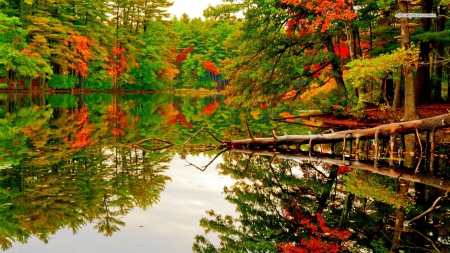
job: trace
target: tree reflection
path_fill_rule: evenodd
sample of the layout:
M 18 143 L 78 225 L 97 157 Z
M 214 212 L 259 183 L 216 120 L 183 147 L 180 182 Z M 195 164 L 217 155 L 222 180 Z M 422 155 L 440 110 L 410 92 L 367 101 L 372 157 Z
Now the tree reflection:
M 193 246 L 194 252 L 350 252 L 357 251 L 394 252 L 427 252 L 437 251 L 444 252 L 450 249 L 448 242 L 449 223 L 445 214 L 449 210 L 450 204 L 446 197 L 441 198 L 440 208 L 417 220 L 417 224 L 403 225 L 408 221 L 430 207 L 436 196 L 442 196 L 444 191 L 428 186 L 427 201 L 416 202 L 422 193 L 418 192 L 420 184 L 348 168 L 344 165 L 338 166 L 331 158 L 329 163 L 289 159 L 289 154 L 279 159 L 276 152 L 269 156 L 256 155 L 250 151 L 235 152 L 231 151 L 223 155 L 224 162 L 218 165 L 219 172 L 237 180 L 233 186 L 224 188 L 226 199 L 235 205 L 238 217 L 223 216 L 211 210 L 206 212 L 211 218 L 203 218 L 200 222 L 206 233 L 213 232 L 219 233 L 220 245 L 213 245 L 205 235 L 198 235 Z
M 146 209 L 157 203 L 169 177 L 164 175 L 168 167 L 162 164 L 170 161 L 174 153 L 167 150 L 148 152 L 129 145 L 130 141 L 143 138 L 135 128 L 137 117 L 130 115 L 131 102 L 118 103 L 115 99 L 112 107 L 107 104 L 98 107 L 93 111 L 85 107 L 77 108 L 53 108 L 45 105 L 20 108 L 7 114 L 7 120 L 0 122 L 0 127 L 3 131 L 0 135 L 0 189 L 0 242 L 3 250 L 10 248 L 15 241 L 26 243 L 31 236 L 35 236 L 46 243 L 57 230 L 67 227 L 71 229 L 74 234 L 88 223 L 94 223 L 98 232 L 106 236 L 111 236 L 126 224 L 120 219 L 129 213 L 135 206 Z M 111 129 L 109 124 L 104 123 L 109 120 L 115 121 Z M 11 142 L 17 144 L 12 147 Z

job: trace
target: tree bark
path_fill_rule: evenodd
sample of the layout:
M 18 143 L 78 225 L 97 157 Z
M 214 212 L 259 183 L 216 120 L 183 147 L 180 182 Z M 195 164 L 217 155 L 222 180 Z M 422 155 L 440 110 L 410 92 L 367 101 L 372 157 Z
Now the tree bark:
M 404 116 L 402 120 L 407 121 L 405 120 L 410 120 L 417 119 L 418 117 L 416 110 L 415 92 L 413 70 L 412 72 L 412 67 L 410 64 L 406 64 L 403 69 L 405 78 L 405 105 Z M 401 38 L 401 46 L 405 48 L 410 48 L 410 34 L 408 22 L 408 18 L 400 18 Z M 408 1 L 404 0 L 398 0 L 399 9 L 401 13 L 408 13 L 407 5 Z
M 226 141 L 221 142 L 223 146 L 234 148 L 245 147 L 253 145 L 262 147 L 273 146 L 307 144 L 312 140 L 315 144 L 324 143 L 331 143 L 342 142 L 345 137 L 348 140 L 360 139 L 363 137 L 370 137 L 374 138 L 377 131 L 380 136 L 389 136 L 394 133 L 403 134 L 409 134 L 416 133 L 416 129 L 419 131 L 433 131 L 438 129 L 450 127 L 450 113 L 442 115 L 423 119 L 404 122 L 387 124 L 376 127 L 364 129 L 347 130 L 326 134 L 290 135 L 256 138 Z
M 401 83 L 402 73 L 402 69 L 400 66 L 400 69 L 395 73 L 394 74 L 398 76 L 395 79 L 394 77 L 394 82 L 395 86 L 393 103 L 392 108 L 395 111 L 401 108 L 401 87 L 402 81 Z
M 345 92 L 346 92 L 345 82 L 344 82 L 342 69 L 340 65 L 340 62 L 336 55 L 336 54 L 333 53 L 333 56 L 331 60 L 332 72 L 333 78 L 334 78 L 339 89 Z M 334 52 L 334 49 L 332 40 L 330 36 L 325 37 L 325 44 L 327 48 L 328 52 Z
M 431 92 L 430 74 L 430 70 L 429 66 L 430 60 L 429 53 L 430 55 L 430 42 L 426 41 L 421 41 L 420 43 L 419 64 L 415 80 L 415 93 L 416 103 L 420 105 L 428 102 L 430 98 Z M 433 1 L 431 0 L 421 0 L 422 13 L 431 13 L 432 9 Z M 430 31 L 431 25 L 431 18 L 421 18 L 422 28 L 425 32 Z

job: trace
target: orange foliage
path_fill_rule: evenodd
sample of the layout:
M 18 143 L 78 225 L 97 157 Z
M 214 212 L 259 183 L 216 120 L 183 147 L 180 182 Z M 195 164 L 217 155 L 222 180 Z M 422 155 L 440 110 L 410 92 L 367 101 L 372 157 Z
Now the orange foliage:
M 215 63 L 211 61 L 206 61 L 208 62 L 204 62 L 204 68 L 215 75 L 219 75 L 220 73 L 218 69 L 216 68 Z
M 171 81 L 173 81 L 175 77 L 179 74 L 180 71 L 178 69 L 171 66 L 170 66 L 166 68 L 165 68 L 159 73 L 156 75 L 160 78 L 165 79 Z
M 92 138 L 90 137 L 89 136 L 91 132 L 91 128 L 93 124 L 88 124 L 88 117 L 87 108 L 85 107 L 80 110 L 75 110 L 75 113 L 70 116 L 69 115 L 69 119 L 73 119 L 75 117 L 77 118 L 76 125 L 78 125 L 78 127 L 76 131 L 74 140 L 73 141 L 70 146 L 72 149 L 77 148 L 86 147 L 91 141 L 92 143 Z
M 107 67 L 108 71 L 107 72 L 108 76 L 112 77 L 114 79 L 114 83 L 116 83 L 117 79 L 120 75 L 129 71 L 133 68 L 136 67 L 140 67 L 140 64 L 135 60 L 134 56 L 130 55 L 128 55 L 126 49 L 121 45 L 117 46 L 114 46 L 111 51 L 112 57 L 108 60 L 109 64 Z
M 135 117 L 135 118 L 131 116 L 127 113 L 122 110 L 119 109 L 116 104 L 112 104 L 114 105 L 109 105 L 107 108 L 107 119 L 106 124 L 110 126 L 111 126 L 111 134 L 115 136 L 122 137 L 124 136 L 127 130 L 133 128 L 135 124 L 135 123 L 139 121 L 139 117 Z
M 281 116 L 287 120 L 285 121 L 291 122 L 295 122 L 295 120 L 294 115 L 293 115 L 288 112 L 283 112 L 279 114 Z
M 208 115 L 212 115 L 214 113 L 215 109 L 217 109 L 220 105 L 220 103 L 218 101 L 214 100 L 215 101 L 211 104 L 206 105 L 203 109 L 203 112 Z
M 75 61 L 77 65 L 69 64 L 71 68 L 75 69 L 76 73 L 76 74 L 80 74 L 81 76 L 86 77 L 88 73 L 88 62 L 93 59 L 92 54 L 90 47 L 94 44 L 85 36 L 78 35 L 74 34 L 71 34 L 68 39 L 72 48 L 75 53 Z
M 357 15 L 353 12 L 352 8 L 353 0 L 309 0 L 305 1 L 293 0 L 281 0 L 281 4 L 286 4 L 294 6 L 305 6 L 308 10 L 313 11 L 315 15 L 315 19 L 309 20 L 305 17 L 297 17 L 295 13 L 292 13 L 293 17 L 288 24 L 288 33 L 292 33 L 292 28 L 296 26 L 301 27 L 299 36 L 300 36 L 309 31 L 314 31 L 318 29 L 316 28 L 321 28 L 320 32 L 324 32 L 328 30 L 331 26 L 332 22 L 336 20 L 350 20 L 354 19 Z
M 188 126 L 186 127 L 191 128 L 194 126 L 191 124 L 186 122 L 186 118 L 184 114 L 183 114 L 177 109 L 173 103 L 169 103 L 169 104 L 161 106 L 157 108 L 157 111 L 161 113 L 161 115 L 167 117 L 167 123 L 170 124 L 174 124 L 178 121 L 184 126 Z
M 333 77 L 328 82 L 323 85 L 319 87 L 319 84 L 315 83 L 311 84 L 309 88 L 303 93 L 300 95 L 300 99 L 303 101 L 307 102 L 312 101 L 313 96 L 314 97 L 318 97 L 320 95 L 324 95 L 326 94 L 337 87 L 337 85 Z
M 298 93 L 294 90 L 291 90 L 287 92 L 282 96 L 282 100 L 286 100 L 294 98 L 297 94 Z

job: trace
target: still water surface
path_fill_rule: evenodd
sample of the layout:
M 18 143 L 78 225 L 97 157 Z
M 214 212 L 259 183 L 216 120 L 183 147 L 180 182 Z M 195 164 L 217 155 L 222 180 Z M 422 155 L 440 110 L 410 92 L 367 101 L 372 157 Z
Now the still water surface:
M 296 109 L 281 105 L 250 110 L 229 109 L 223 106 L 223 96 L 130 95 L 95 94 L 76 96 L 66 94 L 46 95 L 2 94 L 0 99 L 0 242 L 2 249 L 8 252 L 187 252 L 207 250 L 214 252 L 214 247 L 226 247 L 233 252 L 276 252 L 294 247 L 321 252 L 372 252 L 402 251 L 407 252 L 450 252 L 450 202 L 446 193 L 450 188 L 448 178 L 450 171 L 447 146 L 441 143 L 437 149 L 434 172 L 428 171 L 429 161 L 422 161 L 422 167 L 411 166 L 404 157 L 382 164 L 357 164 L 328 154 L 330 147 L 317 145 L 316 152 L 328 157 L 314 158 L 293 150 L 266 150 L 250 154 L 248 150 L 222 151 L 213 149 L 216 143 L 205 131 L 195 135 L 203 126 L 220 139 L 247 138 L 246 118 L 254 136 L 268 136 L 275 127 L 278 133 L 303 134 L 318 130 L 276 120 L 294 114 Z M 440 208 L 414 220 L 437 202 Z M 368 141 L 367 154 L 373 153 Z M 294 123 L 301 123 L 299 119 L 288 119 Z M 227 214 L 238 220 L 226 219 Z M 213 231 L 203 237 L 205 230 Z M 408 224 L 401 227 L 395 224 Z

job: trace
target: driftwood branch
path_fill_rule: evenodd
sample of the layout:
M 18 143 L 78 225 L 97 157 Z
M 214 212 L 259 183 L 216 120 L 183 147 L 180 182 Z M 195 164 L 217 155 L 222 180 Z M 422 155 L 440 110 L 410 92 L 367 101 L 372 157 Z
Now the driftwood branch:
M 450 127 L 450 113 L 442 115 L 419 120 L 415 120 L 406 122 L 388 124 L 366 129 L 362 129 L 348 130 L 325 134 L 299 135 L 290 135 L 261 138 L 253 138 L 223 142 L 223 144 L 229 147 L 243 147 L 250 144 L 257 144 L 261 146 L 273 146 L 297 144 L 308 144 L 311 140 L 315 143 L 333 143 L 340 142 L 345 138 L 347 140 L 351 140 L 364 137 L 371 138 L 375 138 L 376 135 L 380 136 L 389 136 L 396 133 L 401 135 L 415 133 L 418 131 L 430 131 Z

